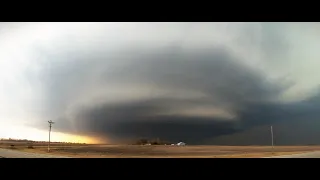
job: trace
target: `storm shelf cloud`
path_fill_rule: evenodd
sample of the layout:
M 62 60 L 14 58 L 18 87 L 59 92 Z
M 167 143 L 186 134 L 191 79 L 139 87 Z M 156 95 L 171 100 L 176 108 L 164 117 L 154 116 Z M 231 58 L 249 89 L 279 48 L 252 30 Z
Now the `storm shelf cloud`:
M 269 144 L 268 131 L 255 131 L 255 135 L 249 133 L 254 129 L 278 124 L 298 124 L 302 129 L 301 122 L 316 122 L 320 111 L 318 82 L 320 77 L 315 67 L 320 54 L 316 50 L 320 45 L 317 41 L 320 36 L 314 29 L 319 29 L 319 25 L 310 23 L 143 23 L 28 23 L 14 26 L 15 30 L 10 29 L 11 24 L 3 24 L 1 34 L 7 33 L 14 37 L 0 36 L 7 41 L 1 41 L 0 48 L 4 46 L 1 69 L 10 67 L 16 74 L 10 79 L 8 75 L 10 71 L 3 72 L 1 96 L 11 110 L 20 105 L 25 110 L 20 114 L 29 117 L 26 124 L 41 129 L 47 128 L 42 119 L 49 118 L 56 122 L 55 127 L 60 132 L 92 136 L 101 138 L 109 142 L 119 142 L 123 140 L 143 138 L 158 138 L 169 141 L 182 141 L 191 144 Z M 300 138 L 295 141 L 291 139 L 289 145 L 309 141 Z M 247 141 L 235 137 L 247 132 Z M 252 135 L 258 137 L 260 132 L 265 134 L 259 140 L 252 139 Z M 3 63 L 11 60 L 16 63 Z M 279 125 L 279 134 L 283 128 Z M 311 140 L 314 143 L 320 143 L 320 141 Z M 280 143 L 286 144 L 286 139 Z M 307 43 L 312 47 L 306 48 Z

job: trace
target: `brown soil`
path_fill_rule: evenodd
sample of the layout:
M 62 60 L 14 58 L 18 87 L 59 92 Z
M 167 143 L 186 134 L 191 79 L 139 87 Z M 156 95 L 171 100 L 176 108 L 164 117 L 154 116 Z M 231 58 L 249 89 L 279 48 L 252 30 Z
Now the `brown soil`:
M 242 158 L 265 157 L 277 155 L 281 155 L 294 154 L 313 151 L 320 150 L 320 146 L 277 146 L 273 149 L 269 146 L 193 146 L 189 145 L 185 146 L 174 146 L 166 145 L 168 146 L 161 145 L 157 146 L 149 145 L 151 146 L 131 145 L 76 145 L 56 144 L 52 144 L 50 154 L 62 155 L 71 157 L 88 158 L 126 158 L 130 157 L 133 158 L 137 157 L 142 158 L 210 158 Z M 28 152 L 43 153 L 48 154 L 46 144 L 33 144 L 32 148 L 28 145 L 23 143 L 17 144 L 0 143 L 0 148 L 9 148 Z

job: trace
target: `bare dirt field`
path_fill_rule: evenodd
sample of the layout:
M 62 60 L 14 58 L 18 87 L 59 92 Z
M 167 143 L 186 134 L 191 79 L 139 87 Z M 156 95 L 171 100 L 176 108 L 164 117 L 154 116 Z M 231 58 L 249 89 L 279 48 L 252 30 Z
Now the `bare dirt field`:
M 155 145 L 91 145 L 69 144 L 56 143 L 51 145 L 51 153 L 47 152 L 47 143 L 33 143 L 35 144 L 16 142 L 5 142 L 7 143 L 0 142 L 0 148 L 10 149 L 29 152 L 67 156 L 69 157 L 90 158 L 136 158 L 134 157 L 143 158 L 241 158 L 264 157 L 280 155 L 287 155 L 307 152 L 318 151 L 320 150 L 320 146 L 275 146 L 272 152 L 272 147 L 268 146 L 195 146 L 189 145 L 185 146 Z

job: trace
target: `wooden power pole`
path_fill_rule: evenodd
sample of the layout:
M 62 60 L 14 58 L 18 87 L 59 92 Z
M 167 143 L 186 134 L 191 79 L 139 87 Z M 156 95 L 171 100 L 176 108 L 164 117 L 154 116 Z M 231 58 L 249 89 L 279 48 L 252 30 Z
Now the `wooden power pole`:
M 274 153 L 274 141 L 273 132 L 273 128 L 271 125 L 271 137 L 272 149 L 272 153 Z
M 49 122 L 48 120 L 49 126 L 49 135 L 48 148 L 48 152 L 50 152 L 50 139 L 52 124 L 54 124 L 54 123 L 51 119 Z

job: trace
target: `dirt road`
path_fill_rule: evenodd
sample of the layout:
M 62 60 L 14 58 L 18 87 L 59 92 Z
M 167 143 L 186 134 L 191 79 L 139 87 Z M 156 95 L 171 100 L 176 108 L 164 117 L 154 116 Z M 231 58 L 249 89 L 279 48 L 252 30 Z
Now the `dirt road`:
M 301 153 L 300 154 L 286 155 L 279 156 L 269 157 L 267 158 L 320 158 L 320 151 L 314 151 L 316 152 Z
M 4 149 L 0 149 L 0 158 L 67 158 L 69 157 L 61 156 L 50 155 L 34 153 L 24 152 L 14 150 Z

